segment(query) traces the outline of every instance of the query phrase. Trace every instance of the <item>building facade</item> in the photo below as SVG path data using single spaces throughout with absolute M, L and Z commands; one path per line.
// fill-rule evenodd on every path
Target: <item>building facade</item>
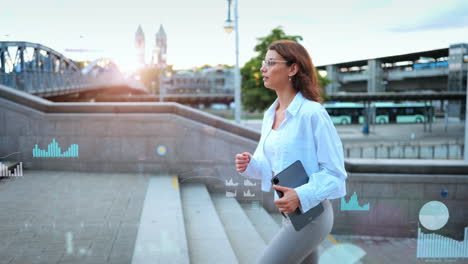
M 369 59 L 318 66 L 318 71 L 326 71 L 326 77 L 332 81 L 326 88 L 327 94 L 333 94 L 343 92 L 366 92 L 370 93 L 393 92 L 408 92 L 412 91 L 416 92 L 427 91 L 437 92 L 448 91 L 466 91 L 466 85 L 468 66 L 468 43 L 462 43 L 460 44 L 454 44 L 447 48 Z

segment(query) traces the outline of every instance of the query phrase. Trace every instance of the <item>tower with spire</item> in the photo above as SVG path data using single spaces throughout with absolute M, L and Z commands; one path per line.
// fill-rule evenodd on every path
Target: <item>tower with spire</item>
M 144 33 L 141 27 L 141 25 L 139 25 L 135 35 L 135 46 L 137 50 L 137 57 L 138 63 L 142 66 L 146 65 L 145 64 L 145 38 Z
M 167 54 L 167 37 L 163 27 L 161 23 L 159 30 L 156 35 L 156 46 L 158 62 L 157 62 L 160 67 L 164 68 L 166 64 Z

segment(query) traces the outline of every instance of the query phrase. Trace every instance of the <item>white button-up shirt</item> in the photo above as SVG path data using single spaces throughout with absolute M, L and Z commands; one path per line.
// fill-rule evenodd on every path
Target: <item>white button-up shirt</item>
M 300 209 L 305 212 L 319 204 L 321 200 L 341 198 L 346 195 L 346 187 L 345 182 L 347 175 L 345 170 L 342 144 L 331 119 L 322 104 L 304 98 L 300 91 L 289 105 L 285 113 L 285 118 L 277 132 L 281 134 L 278 136 L 279 152 L 276 156 L 276 160 L 270 160 L 265 156 L 264 145 L 265 141 L 272 129 L 275 113 L 278 103 L 278 98 L 264 114 L 260 141 L 245 171 L 239 174 L 244 177 L 262 180 L 262 191 L 269 192 L 271 188 L 272 167 L 277 168 L 276 174 L 283 170 L 297 160 L 301 161 L 309 177 L 309 183 L 295 188 L 300 201 Z M 270 162 L 275 162 L 275 166 L 271 166 Z

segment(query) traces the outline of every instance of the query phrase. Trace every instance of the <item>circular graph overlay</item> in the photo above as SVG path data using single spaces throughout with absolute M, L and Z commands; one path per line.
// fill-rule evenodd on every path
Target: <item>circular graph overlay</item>
M 167 152 L 167 147 L 163 145 L 159 145 L 156 150 L 157 154 L 161 156 L 165 156 Z
M 430 230 L 437 230 L 443 227 L 447 223 L 449 216 L 449 212 L 447 207 L 442 203 L 438 201 L 430 201 L 424 205 L 420 210 L 419 215 L 419 219 L 422 225 L 426 228 Z

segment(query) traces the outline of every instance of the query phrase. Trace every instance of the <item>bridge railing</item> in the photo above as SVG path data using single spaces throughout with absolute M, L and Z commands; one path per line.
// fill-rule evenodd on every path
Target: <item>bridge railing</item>
M 95 86 L 100 86 L 126 83 L 118 69 L 112 61 L 104 58 L 96 60 L 92 65 L 96 65 L 92 73 L 83 73 L 75 62 L 67 58 L 58 52 L 39 44 L 26 42 L 10 42 L 0 41 L 0 84 L 22 91 L 32 94 L 40 95 L 49 94 L 63 94 L 80 89 Z M 101 61 L 107 60 L 106 66 L 99 66 Z
M 115 74 L 104 74 L 96 77 L 84 75 L 80 73 L 65 73 L 61 74 L 50 72 L 39 73 L 37 72 L 14 72 L 10 73 L 0 73 L 0 84 L 22 91 L 33 94 L 39 94 L 55 92 L 66 93 L 70 91 L 86 87 L 107 86 L 125 83 L 125 81 L 122 76 Z

